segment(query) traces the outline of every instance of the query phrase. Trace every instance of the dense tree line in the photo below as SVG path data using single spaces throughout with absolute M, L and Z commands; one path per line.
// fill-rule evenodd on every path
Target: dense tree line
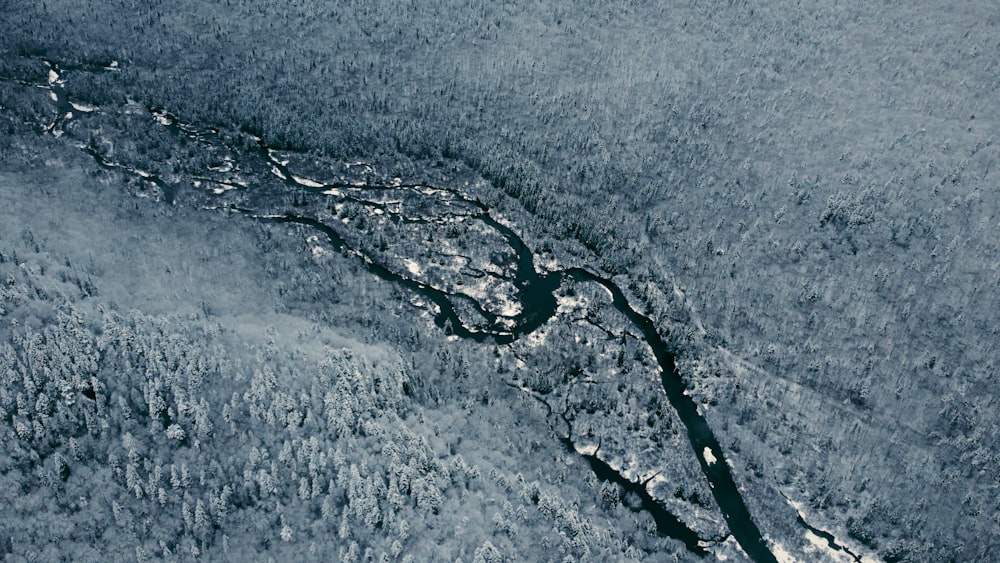
M 14 237 L 8 228 L 2 232 L 0 303 L 0 378 L 0 459 L 5 511 L 0 523 L 0 548 L 14 558 L 105 560 L 110 552 L 119 560 L 261 557 L 307 559 L 412 561 L 430 559 L 485 561 L 603 557 L 634 559 L 681 549 L 649 533 L 649 523 L 619 502 L 597 504 L 602 484 L 553 444 L 542 449 L 529 418 L 510 426 L 510 408 L 531 414 L 534 404 L 502 393 L 503 383 L 480 379 L 491 359 L 469 361 L 461 347 L 436 344 L 411 323 L 393 322 L 375 303 L 391 308 L 395 298 L 371 302 L 365 315 L 336 317 L 341 326 L 352 321 L 368 343 L 350 348 L 326 347 L 318 358 L 289 346 L 288 328 L 268 328 L 249 341 L 244 328 L 207 310 L 172 316 L 118 310 L 99 286 L 118 274 L 50 256 L 45 240 L 26 229 Z M 283 300 L 288 311 L 316 301 L 316 284 L 328 283 L 308 275 L 343 268 L 301 250 L 290 253 L 269 229 L 260 229 L 260 240 L 247 244 L 263 253 L 287 256 L 272 263 L 274 278 L 286 281 Z M 558 472 L 546 472 L 519 454 L 524 436 L 534 436 L 534 456 L 556 455 Z M 492 443 L 502 422 L 509 425 L 508 440 Z M 301 329 L 296 340 L 308 349 L 311 335 Z M 240 292 L 240 279 L 230 272 L 228 286 Z M 372 281 L 351 283 L 359 291 Z M 604 484 L 609 500 L 617 495 Z M 364 299 L 346 292 L 343 299 Z

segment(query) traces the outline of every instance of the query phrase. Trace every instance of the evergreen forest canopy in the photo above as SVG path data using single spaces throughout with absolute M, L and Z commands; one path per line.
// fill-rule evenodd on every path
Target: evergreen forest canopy
M 381 182 L 456 185 L 511 225 L 537 257 L 614 279 L 675 351 L 682 380 L 716 437 L 744 501 L 774 556 L 803 560 L 976 561 L 1000 557 L 997 378 L 1000 201 L 997 196 L 1000 17 L 990 2 L 812 6 L 790 1 L 705 3 L 418 2 L 115 2 L 59 0 L 28 4 L 0 0 L 0 126 L 4 220 L 0 233 L 0 441 L 6 511 L 0 512 L 0 554 L 49 560 L 65 547 L 78 559 L 98 560 L 112 550 L 124 559 L 205 557 L 343 560 L 698 559 L 705 556 L 660 529 L 640 494 L 597 474 L 600 460 L 639 482 L 717 557 L 744 558 L 652 373 L 656 363 L 592 285 L 561 283 L 557 295 L 564 324 L 544 325 L 544 336 L 487 349 L 434 326 L 413 293 L 372 276 L 361 262 L 303 225 L 270 223 L 201 210 L 200 171 L 243 167 L 222 196 L 264 214 L 307 213 L 344 222 L 346 243 L 400 271 L 432 277 L 447 267 L 433 251 L 454 239 L 485 249 L 487 233 L 374 228 L 369 210 L 392 203 L 352 194 L 343 209 L 324 204 L 318 189 L 250 194 L 273 161 L 316 180 L 335 163 L 372 162 Z M 52 68 L 65 75 L 65 97 L 89 117 L 53 124 Z M 150 115 L 196 128 L 157 128 Z M 351 172 L 337 181 L 373 182 L 374 175 Z M 499 249 L 480 269 L 504 268 Z M 198 135 L 221 139 L 208 151 Z M 242 158 L 261 153 L 257 169 Z

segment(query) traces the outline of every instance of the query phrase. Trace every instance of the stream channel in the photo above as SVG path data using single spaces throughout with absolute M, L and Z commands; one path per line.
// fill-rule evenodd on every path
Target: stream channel
M 469 210 L 463 220 L 480 221 L 480 227 L 503 240 L 508 254 L 513 256 L 509 280 L 520 308 L 516 315 L 500 315 L 479 302 L 472 305 L 487 324 L 468 327 L 455 305 L 456 298 L 469 299 L 398 270 L 350 243 L 339 222 L 298 214 L 295 209 L 280 211 L 255 209 L 230 203 L 219 207 L 264 220 L 304 225 L 323 234 L 335 249 L 360 257 L 369 271 L 377 277 L 410 290 L 435 305 L 434 323 L 452 335 L 473 341 L 509 344 L 535 331 L 558 313 L 555 292 L 565 280 L 601 285 L 611 295 L 614 308 L 629 320 L 653 353 L 658 364 L 663 392 L 684 426 L 692 450 L 733 538 L 753 561 L 777 562 L 743 501 L 719 442 L 692 397 L 685 393 L 685 384 L 677 369 L 675 354 L 650 318 L 633 309 L 621 288 L 609 279 L 587 269 L 576 267 L 542 273 L 536 268 L 532 251 L 515 231 L 492 216 L 486 205 L 460 190 L 419 184 L 325 183 L 295 175 L 260 138 L 253 137 L 257 145 L 248 148 L 225 145 L 215 129 L 185 124 L 166 112 L 147 108 L 150 118 L 177 134 L 202 143 L 215 143 L 236 156 L 236 164 L 243 169 L 272 171 L 266 178 L 253 178 L 253 183 L 274 183 L 275 176 L 290 193 L 306 193 L 315 198 L 331 198 L 360 205 L 387 207 L 384 201 L 364 194 L 415 191 L 440 194 Z M 660 504 L 647 491 L 644 483 L 635 483 L 595 455 L 579 454 L 568 436 L 560 439 L 569 451 L 582 456 L 599 479 L 616 483 L 640 497 L 642 508 L 655 518 L 658 533 L 682 541 L 691 553 L 704 557 L 709 541 L 699 536 Z M 64 133 L 68 122 L 85 114 L 116 110 L 69 103 L 58 65 L 46 60 L 50 73 L 47 88 L 58 112 L 55 121 L 45 129 L 58 137 Z M 180 184 L 201 186 L 196 174 L 168 178 L 110 158 L 78 142 L 102 167 L 122 170 L 159 188 L 167 202 L 173 204 Z M 236 189 L 251 190 L 257 188 L 220 180 L 212 180 Z

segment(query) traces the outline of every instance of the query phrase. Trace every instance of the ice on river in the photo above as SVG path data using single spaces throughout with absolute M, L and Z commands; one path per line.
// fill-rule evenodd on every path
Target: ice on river
M 316 188 L 320 188 L 325 186 L 325 184 L 316 181 L 308 178 L 293 175 L 292 180 L 299 184 L 307 187 Z
M 96 111 L 97 107 L 92 105 L 73 102 L 70 102 L 71 107 L 75 110 L 81 112 L 88 113 Z

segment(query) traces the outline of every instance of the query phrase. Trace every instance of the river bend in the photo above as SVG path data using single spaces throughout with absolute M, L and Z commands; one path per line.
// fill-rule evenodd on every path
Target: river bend
M 50 134 L 72 138 L 103 167 L 118 169 L 156 187 L 170 204 L 186 189 L 189 200 L 207 207 L 231 209 L 262 220 L 300 224 L 322 233 L 335 249 L 358 256 L 373 275 L 420 295 L 434 306 L 434 323 L 451 335 L 477 342 L 509 344 L 537 330 L 557 314 L 556 290 L 566 281 L 602 286 L 611 296 L 613 307 L 627 319 L 651 349 L 659 368 L 661 388 L 685 429 L 686 438 L 733 538 L 753 561 L 776 562 L 753 519 L 734 480 L 721 445 L 678 374 L 675 354 L 652 320 L 632 307 L 622 289 L 613 281 L 591 270 L 577 267 L 541 272 L 535 265 L 532 251 L 514 230 L 495 218 L 485 204 L 459 189 L 422 184 L 382 183 L 366 178 L 327 180 L 296 174 L 282 152 L 267 146 L 262 139 L 250 135 L 254 142 L 240 146 L 223 139 L 219 130 L 186 124 L 164 110 L 145 108 L 148 123 L 224 159 L 203 170 L 168 175 L 111 156 L 81 139 L 88 127 L 70 122 L 101 118 L 101 114 L 124 111 L 70 103 L 64 87 L 66 80 L 55 63 L 46 61 L 50 71 L 48 84 L 38 86 L 48 91 L 57 113 L 53 122 L 45 127 Z M 421 266 L 412 261 L 392 262 L 357 241 L 332 214 L 322 215 L 319 210 L 352 205 L 389 218 L 393 224 L 414 229 L 460 225 L 489 245 L 489 252 L 500 256 L 491 262 L 479 256 L 455 254 L 450 258 L 461 265 L 466 281 L 452 285 L 422 276 Z M 705 555 L 704 540 L 655 501 L 641 483 L 632 482 L 594 454 L 581 454 L 598 478 L 616 483 L 640 496 L 643 508 L 654 516 L 659 534 L 681 540 L 693 554 Z M 481 297 L 466 288 L 478 281 L 503 290 Z M 562 442 L 573 449 L 571 432 Z

